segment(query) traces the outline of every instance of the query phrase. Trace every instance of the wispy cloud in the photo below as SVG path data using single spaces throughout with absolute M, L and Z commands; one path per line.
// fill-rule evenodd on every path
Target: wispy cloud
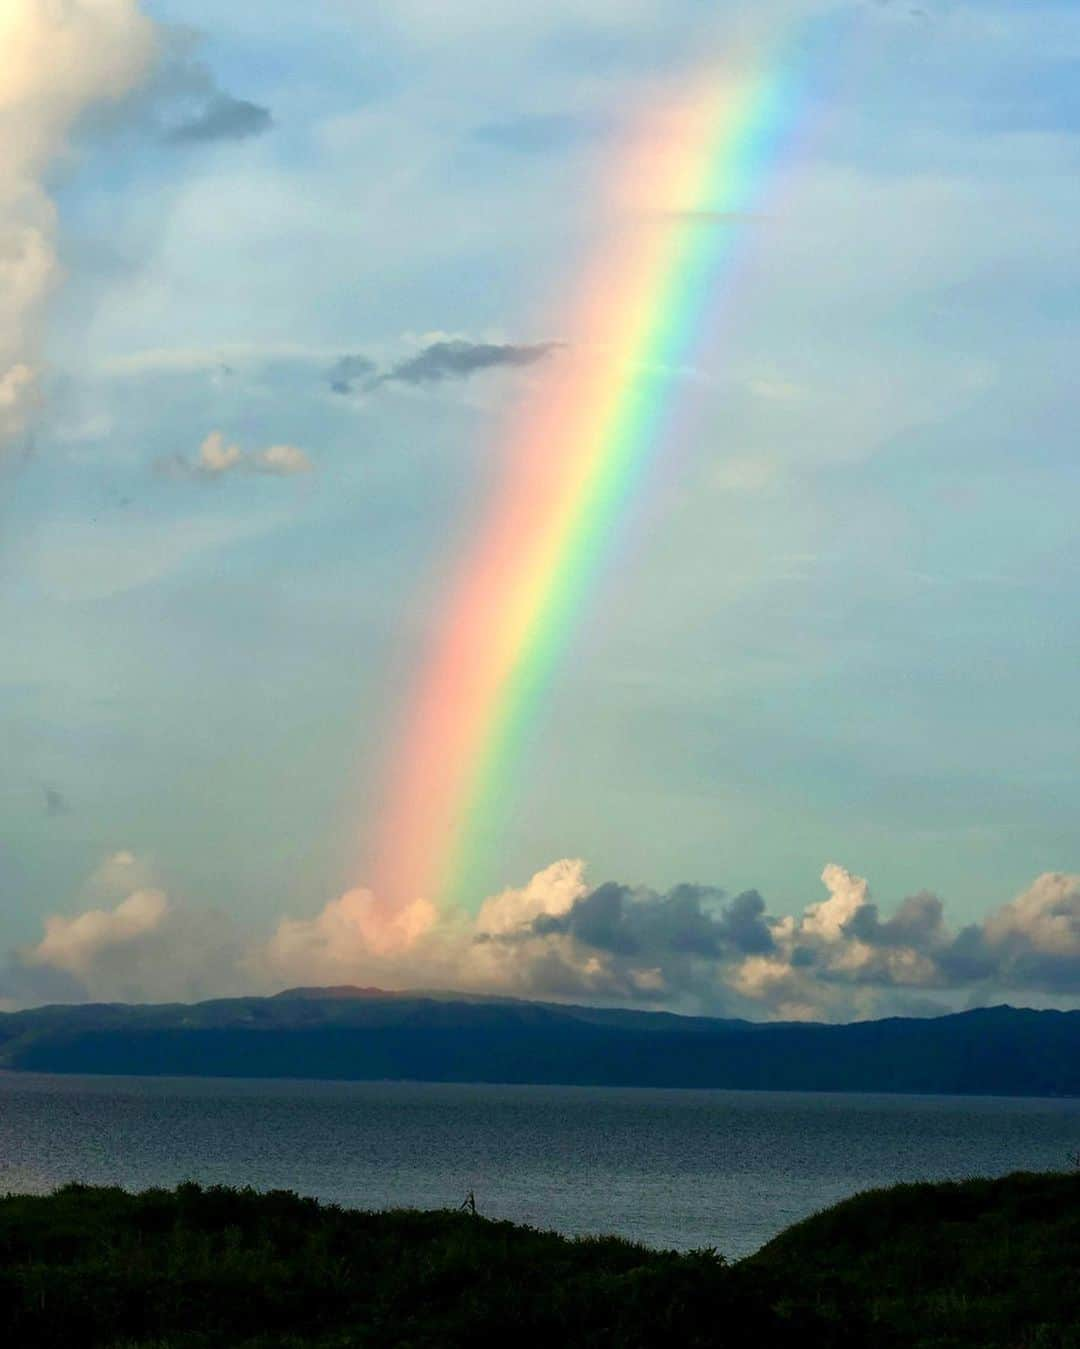
M 372 358 L 359 353 L 344 355 L 331 366 L 326 375 L 332 392 L 343 395 L 371 392 L 381 387 L 396 384 L 416 387 L 465 380 L 475 375 L 502 369 L 520 369 L 540 363 L 565 344 L 557 342 L 522 343 L 478 342 L 467 339 L 438 337 L 427 341 L 411 354 L 382 369 Z
M 374 361 L 362 355 L 356 354 L 341 357 L 331 368 L 327 375 L 332 392 L 342 395 L 351 394 L 370 382 L 376 375 L 378 367 Z
M 273 127 L 273 117 L 268 109 L 251 101 L 239 99 L 220 91 L 209 98 L 201 108 L 187 120 L 169 129 L 165 136 L 168 141 L 179 144 L 248 139 L 266 132 Z
M 476 373 L 501 368 L 519 368 L 533 365 L 545 359 L 559 347 L 558 343 L 548 342 L 528 344 L 496 343 L 476 343 L 461 339 L 435 341 L 399 363 L 379 377 L 378 383 L 396 383 L 419 385 L 466 378 Z

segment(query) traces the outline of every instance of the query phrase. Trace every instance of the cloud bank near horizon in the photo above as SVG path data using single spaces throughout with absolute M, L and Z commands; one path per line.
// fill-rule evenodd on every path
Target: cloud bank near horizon
M 891 915 L 883 916 L 866 880 L 833 863 L 821 873 L 827 895 L 795 915 L 773 916 L 755 889 L 731 895 L 716 887 L 682 883 L 665 892 L 608 881 L 592 887 L 582 861 L 566 858 L 535 874 L 527 884 L 489 897 L 474 916 L 459 911 L 440 914 L 423 899 L 389 915 L 368 889 L 352 889 L 309 918 L 283 917 L 269 935 L 241 940 L 225 918 L 176 904 L 134 854 L 122 851 L 108 859 L 87 885 L 88 904 L 80 912 L 48 916 L 40 942 L 13 953 L 0 988 L 0 1005 L 10 1008 L 46 1000 L 158 1000 L 275 992 L 286 986 L 354 983 L 392 988 L 425 987 L 538 998 L 583 1000 L 763 1019 L 839 1021 L 893 1014 L 927 1014 L 1007 999 L 1068 1006 L 1080 1001 L 1080 875 L 1046 873 L 979 923 L 952 930 L 941 899 L 926 890 L 905 899 Z

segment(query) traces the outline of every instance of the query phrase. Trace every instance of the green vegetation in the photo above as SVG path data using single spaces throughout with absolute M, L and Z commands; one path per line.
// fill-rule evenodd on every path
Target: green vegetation
M 542 1345 L 606 1347 L 797 1346 L 801 1349 L 919 1346 L 928 1349 L 1080 1349 L 1080 1175 L 1018 1175 L 1004 1180 L 907 1186 L 860 1196 L 789 1230 L 751 1259 L 730 1265 L 714 1253 L 657 1253 L 617 1239 L 571 1240 L 461 1213 L 365 1213 L 326 1207 L 290 1194 L 182 1187 L 132 1196 L 118 1189 L 67 1186 L 52 1196 L 0 1198 L 0 1337 L 21 1349 L 211 1349 L 277 1349 L 409 1346 L 418 1349 Z
M 843 1317 L 846 1308 L 856 1308 L 865 1322 L 883 1331 L 871 1342 L 938 1349 L 1076 1349 L 1080 1342 L 1080 1173 L 1066 1174 L 1018 1174 L 999 1180 L 976 1180 L 947 1184 L 911 1184 L 859 1195 L 785 1231 L 752 1259 L 755 1267 L 791 1277 L 799 1302 L 812 1302 L 830 1323 Z

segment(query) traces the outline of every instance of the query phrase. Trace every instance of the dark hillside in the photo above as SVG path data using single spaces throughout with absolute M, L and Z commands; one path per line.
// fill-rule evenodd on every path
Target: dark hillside
M 1071 1175 L 1019 1174 L 997 1180 L 905 1185 L 859 1195 L 782 1233 L 747 1263 L 761 1269 L 798 1278 L 799 1296 L 819 1306 L 830 1320 L 842 1316 L 846 1307 L 856 1305 L 869 1323 L 881 1328 L 888 1344 L 1058 1347 L 1080 1344 L 1080 1173 Z
M 137 1195 L 70 1185 L 49 1198 L 0 1198 L 0 1338 L 22 1349 L 425 1349 L 494 1349 L 558 1345 L 568 1349 L 921 1349 L 1080 1349 L 1080 1175 L 1016 1175 L 1002 1180 L 909 1186 L 865 1194 L 794 1227 L 749 1259 L 732 1266 L 711 1251 L 683 1255 L 648 1250 L 613 1238 L 574 1240 L 457 1212 L 347 1212 L 282 1192 L 265 1194 L 188 1186 Z
M 0 1337 L 21 1349 L 272 1349 L 298 1346 L 433 1349 L 503 1349 L 507 1346 L 700 1347 L 814 1346 L 834 1343 L 827 1329 L 799 1311 L 774 1311 L 764 1275 L 735 1272 L 710 1253 L 686 1256 L 650 1251 L 616 1239 L 570 1241 L 548 1233 L 449 1212 L 348 1213 L 285 1193 L 265 1194 L 186 1187 L 131 1196 L 117 1190 L 67 1187 L 52 1197 L 0 1199 Z
M 766 1025 L 618 1009 L 596 1009 L 507 1000 L 383 994 L 372 990 L 302 990 L 285 997 L 223 1000 L 192 1005 L 51 1007 L 0 1017 L 0 1068 L 48 1072 L 347 1079 L 1047 1096 L 1080 1096 L 1080 1012 L 1037 1011 L 998 1007 L 927 1019 L 899 1018 L 842 1025 L 804 1024 Z

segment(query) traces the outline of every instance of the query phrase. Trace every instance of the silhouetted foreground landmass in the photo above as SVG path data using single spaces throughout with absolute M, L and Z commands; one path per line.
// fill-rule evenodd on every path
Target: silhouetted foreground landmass
M 684 1255 L 651 1251 L 614 1238 L 576 1240 L 450 1212 L 366 1213 L 323 1207 L 294 1195 L 186 1187 L 131 1196 L 119 1190 L 69 1186 L 47 1198 L 9 1197 L 0 1201 L 0 1335 L 18 1349 L 284 1349 L 288 1346 L 441 1349 L 550 1345 L 596 1349 L 797 1346 L 801 1349 L 1078 1349 L 1080 1337 L 1080 1175 L 1016 1175 L 1002 1180 L 907 1186 L 862 1195 L 793 1227 L 748 1260 L 730 1266 L 712 1251 Z
M 102 1005 L 49 1007 L 0 1016 L 0 1068 L 50 1072 L 558 1084 L 1016 1095 L 1080 1095 L 1080 1012 L 1034 1011 L 1003 1006 L 932 1018 L 896 1018 L 843 1025 L 772 1024 L 446 995 L 386 994 L 377 990 L 309 989 L 267 998 L 246 998 L 161 1006 Z

